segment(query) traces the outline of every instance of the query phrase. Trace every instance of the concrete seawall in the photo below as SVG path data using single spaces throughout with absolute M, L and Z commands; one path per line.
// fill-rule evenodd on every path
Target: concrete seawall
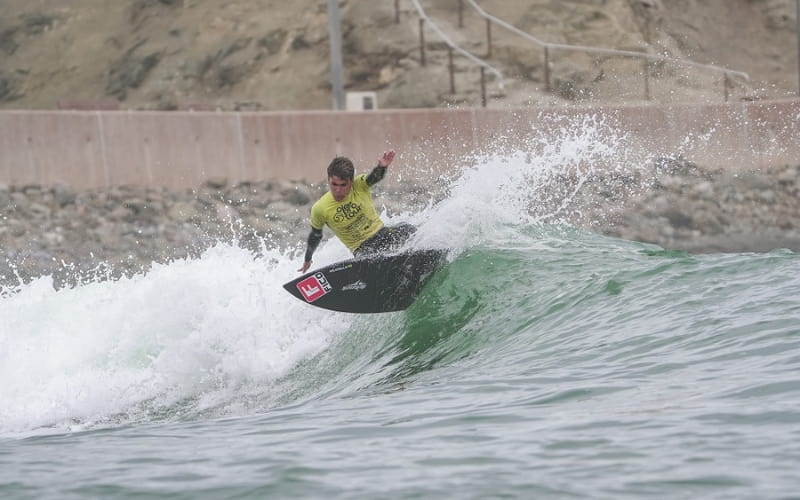
M 473 152 L 500 147 L 528 147 L 526 141 L 536 131 L 537 136 L 557 135 L 558 131 L 586 120 L 603 120 L 604 129 L 627 136 L 629 147 L 647 157 L 675 154 L 709 167 L 756 168 L 799 162 L 800 156 L 800 100 L 791 100 L 696 106 L 609 106 L 506 110 L 488 109 L 463 109 L 378 110 L 365 112 L 245 112 L 0 111 L 0 184 L 17 185 L 62 183 L 77 189 L 127 185 L 160 186 L 176 189 L 191 188 L 210 178 L 225 178 L 232 183 L 281 179 L 324 180 L 324 167 L 334 155 L 348 155 L 364 170 L 388 147 L 396 148 L 404 161 L 433 170 L 461 164 Z

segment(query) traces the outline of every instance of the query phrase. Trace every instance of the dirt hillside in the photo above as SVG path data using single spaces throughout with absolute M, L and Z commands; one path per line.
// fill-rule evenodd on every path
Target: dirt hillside
M 0 109 L 49 109 L 74 106 L 131 109 L 185 109 L 189 108 L 257 110 L 326 109 L 331 107 L 327 3 L 323 0 L 69 0 L 3 0 L 0 4 Z M 345 91 L 377 91 L 379 107 L 477 106 L 481 104 L 479 67 L 463 55 L 455 53 L 455 92 L 451 92 L 447 46 L 437 34 L 437 28 L 455 44 L 497 69 L 503 81 L 490 71 L 487 86 L 489 107 L 561 104 L 575 102 L 644 102 L 642 62 L 568 50 L 550 51 L 551 89 L 546 89 L 543 50 L 533 42 L 493 24 L 491 55 L 487 44 L 486 25 L 468 0 L 419 0 L 431 22 L 424 27 L 426 65 L 421 65 L 419 14 L 412 0 L 341 0 L 340 7 L 343 39 Z M 750 75 L 731 78 L 730 99 L 760 99 L 797 96 L 797 52 L 794 0 L 481 0 L 477 3 L 487 12 L 542 41 L 640 52 L 719 66 Z M 667 61 L 648 65 L 650 99 L 656 103 L 723 101 L 724 90 L 722 72 Z

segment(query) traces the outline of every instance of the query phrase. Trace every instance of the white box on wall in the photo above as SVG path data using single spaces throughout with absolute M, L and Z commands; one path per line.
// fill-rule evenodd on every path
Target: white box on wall
M 347 92 L 346 97 L 346 111 L 367 111 L 377 109 L 377 96 L 375 91 L 364 91 L 362 92 Z

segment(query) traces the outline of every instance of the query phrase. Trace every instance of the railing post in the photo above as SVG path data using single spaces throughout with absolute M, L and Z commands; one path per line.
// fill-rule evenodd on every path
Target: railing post
M 421 66 L 426 66 L 425 49 L 424 26 L 425 22 L 424 18 L 419 18 L 419 29 L 420 51 L 420 62 Z
M 453 55 L 453 50 L 452 46 L 448 46 L 448 53 L 450 84 L 450 90 L 451 94 L 455 94 L 454 68 Z
M 800 0 L 796 0 L 796 7 L 795 11 L 796 23 L 797 53 L 798 82 L 798 97 L 800 97 Z
M 485 67 L 481 66 L 480 68 L 481 80 L 481 89 L 482 107 L 486 108 L 487 104 L 486 94 L 485 75 Z
M 546 91 L 549 92 L 551 91 L 550 73 L 549 60 L 549 46 L 545 45 L 544 48 L 544 69 L 545 75 Z
M 464 27 L 463 20 L 463 0 L 458 0 L 458 25 L 459 29 Z
M 400 21 L 399 0 L 395 0 L 394 2 L 395 14 L 395 23 L 398 24 L 400 23 Z
M 487 53 L 486 58 L 490 58 L 492 54 L 492 47 L 491 26 L 491 22 L 488 18 L 486 21 L 487 50 Z
M 644 96 L 647 101 L 651 100 L 650 90 L 649 69 L 649 61 L 645 58 L 643 61 L 644 86 Z
M 723 85 L 724 87 L 724 98 L 725 102 L 728 102 L 729 98 L 729 90 L 731 86 L 731 84 L 730 79 L 728 73 L 724 73 Z

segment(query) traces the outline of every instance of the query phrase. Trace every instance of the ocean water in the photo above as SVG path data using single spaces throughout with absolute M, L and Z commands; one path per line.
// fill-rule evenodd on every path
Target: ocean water
M 56 289 L 48 276 L 1 291 L 0 309 L 0 497 L 9 499 L 162 498 L 609 498 L 800 498 L 800 256 L 784 249 L 762 254 L 691 254 L 597 235 L 562 224 L 560 219 L 580 183 L 561 184 L 565 171 L 588 177 L 597 159 L 630 165 L 623 138 L 600 143 L 594 133 L 603 124 L 568 128 L 555 144 L 532 141 L 530 150 L 476 155 L 476 164 L 452 183 L 444 200 L 394 217 L 420 224 L 413 246 L 451 248 L 448 265 L 435 275 L 408 311 L 377 315 L 350 315 L 319 310 L 294 299 L 280 285 L 295 276 L 302 250 L 270 247 L 255 253 L 223 241 L 198 258 L 157 265 L 135 276 Z M 349 257 L 344 246 L 328 239 L 314 257 L 318 265 Z

